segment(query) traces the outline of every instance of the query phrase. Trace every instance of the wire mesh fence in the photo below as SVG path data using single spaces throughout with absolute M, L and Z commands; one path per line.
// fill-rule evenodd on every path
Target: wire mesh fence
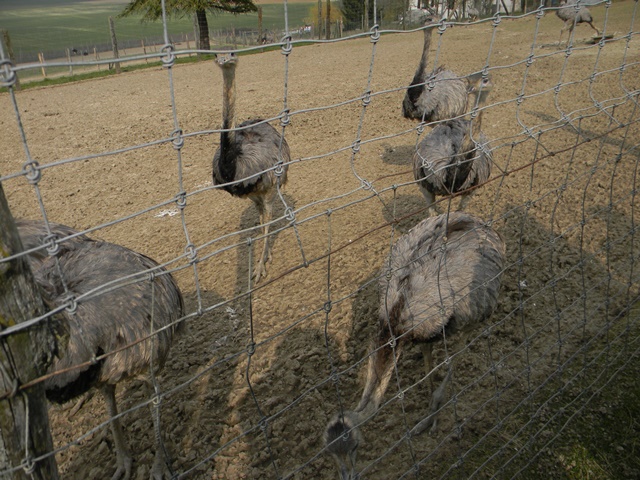
M 465 210 L 498 233 L 506 244 L 498 300 L 491 316 L 459 332 L 443 328 L 430 339 L 433 360 L 429 366 L 413 327 L 376 344 L 385 326 L 384 287 L 404 268 L 388 269 L 395 242 L 420 228 L 429 212 L 414 175 L 413 157 L 421 142 L 442 124 L 402 118 L 402 102 L 421 58 L 425 28 L 405 31 L 379 29 L 330 41 L 298 42 L 285 35 L 276 51 L 261 52 L 259 46 L 238 49 L 235 108 L 239 120 L 265 118 L 287 142 L 292 152 L 288 167 L 287 185 L 278 184 L 272 222 L 266 238 L 255 205 L 211 183 L 212 161 L 223 130 L 223 73 L 210 61 L 179 66 L 175 58 L 199 52 L 166 44 L 159 52 L 120 58 L 123 63 L 158 58 L 163 66 L 56 87 L 14 91 L 11 79 L 39 66 L 2 64 L 8 92 L 0 95 L 2 112 L 0 178 L 14 216 L 70 225 L 77 232 L 145 254 L 158 263 L 84 292 L 74 293 L 74 278 L 62 277 L 68 294 L 49 304 L 49 318 L 123 289 L 129 294 L 171 274 L 184 296 L 184 311 L 169 325 L 181 327 L 160 371 L 158 357 L 145 360 L 153 375 L 124 375 L 117 387 L 118 410 L 133 461 L 132 479 L 148 477 L 157 451 L 165 451 L 169 470 L 175 478 L 334 478 L 337 474 L 323 437 L 328 423 L 336 414 L 358 408 L 373 352 L 390 352 L 392 369 L 378 407 L 358 416 L 360 440 L 354 470 L 363 478 L 508 478 L 565 472 L 576 466 L 570 449 L 588 450 L 594 441 L 571 430 L 582 416 L 612 422 L 620 405 L 601 405 L 600 396 L 638 364 L 636 180 L 640 148 L 638 3 L 630 0 L 589 5 L 599 36 L 592 41 L 589 27 L 579 23 L 558 42 L 562 25 L 553 6 L 514 16 L 497 15 L 470 23 L 440 22 L 434 27 L 428 69 L 444 66 L 459 76 L 490 77 L 493 87 L 484 106 L 472 106 L 464 118 L 481 119 L 485 140 L 473 147 L 492 156 L 491 177 L 473 189 Z M 116 471 L 116 449 L 103 399 L 96 395 L 77 408 L 51 407 L 50 420 L 59 472 L 66 478 L 104 478 Z M 159 327 L 160 313 L 152 308 L 137 344 L 160 341 L 169 326 Z M 610 468 L 602 476 L 637 476 L 640 466 L 631 453 L 617 466 L 588 463 L 588 468 Z M 118 348 L 91 352 L 79 368 L 99 365 L 136 346 L 121 341 Z M 450 374 L 434 428 L 416 435 L 414 428 L 433 414 L 431 399 Z M 265 239 L 272 243 L 266 278 L 257 283 L 251 277 Z M 404 295 L 424 284 L 443 289 L 444 282 L 416 272 L 399 291 Z M 458 197 L 436 197 L 446 225 L 458 206 Z M 81 318 L 86 342 L 100 331 L 90 314 Z M 455 258 L 454 232 L 450 232 L 451 245 L 424 258 Z M 444 315 L 447 299 L 432 306 L 441 321 L 456 322 L 456 315 Z M 65 247 L 64 235 L 42 237 L 43 245 Z M 122 316 L 122 306 L 106 304 L 107 318 Z M 3 341 L 25 328 L 22 324 L 0 331 Z M 629 433 L 621 451 L 632 452 L 638 438 Z M 443 269 L 437 277 L 458 278 L 459 271 Z M 637 433 L 633 411 L 624 426 Z M 65 261 L 59 252 L 48 259 L 55 264 Z M 573 440 L 569 449 L 559 448 L 569 435 Z M 88 269 L 99 275 L 96 261 Z

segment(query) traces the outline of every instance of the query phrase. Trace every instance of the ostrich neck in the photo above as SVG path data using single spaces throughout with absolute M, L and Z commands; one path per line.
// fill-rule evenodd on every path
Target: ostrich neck
M 464 138 L 464 144 L 462 150 L 464 152 L 472 152 L 475 148 L 475 142 L 478 141 L 481 131 L 481 127 L 483 112 L 481 109 L 478 113 L 476 117 L 470 120 L 470 129 L 468 129 L 466 134 Z M 482 105 L 478 105 L 479 107 Z
M 425 81 L 427 74 L 428 63 L 429 57 L 429 52 L 433 30 L 433 28 L 429 27 L 424 30 L 424 41 L 422 55 L 416 72 L 416 76 L 420 75 Z
M 232 129 L 235 123 L 235 69 L 233 68 L 223 69 L 223 117 L 222 130 L 228 130 Z M 228 149 L 230 145 L 232 145 L 235 139 L 235 132 L 231 131 L 221 131 L 221 148 L 223 152 Z M 226 157 L 222 154 L 222 158 Z

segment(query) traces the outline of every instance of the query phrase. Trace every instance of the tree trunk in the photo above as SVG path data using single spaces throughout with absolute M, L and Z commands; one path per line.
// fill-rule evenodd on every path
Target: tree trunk
M 317 4 L 318 14 L 318 29 L 317 33 L 318 35 L 318 39 L 322 39 L 322 28 L 323 24 L 322 17 L 322 0 L 318 0 L 318 6 Z
M 198 49 L 203 50 L 210 50 L 210 41 L 209 34 L 208 23 L 206 15 L 206 11 L 204 9 L 196 11 L 196 15 L 199 33 L 199 40 Z
M 364 30 L 367 31 L 369 30 L 369 0 L 365 0 L 364 3 Z
M 0 338 L 0 436 L 0 471 L 19 468 L 10 475 L 14 479 L 58 479 L 58 474 L 54 455 L 50 456 L 33 464 L 33 472 L 29 475 L 22 466 L 26 452 L 32 459 L 53 451 L 53 443 L 50 434 L 46 399 L 42 382 L 23 389 L 19 387 L 45 374 L 51 363 L 57 345 L 50 327 L 51 320 L 46 320 L 33 326 Z M 24 256 L 13 260 L 0 263 L 0 331 L 30 319 L 41 316 L 46 310 L 30 269 Z M 0 183 L 0 259 L 12 256 L 23 249 Z M 27 424 L 29 429 L 25 437 Z
M 326 25 L 326 40 L 330 40 L 331 36 L 331 19 L 330 21 L 331 15 L 331 0 L 327 0 L 327 4 Z
M 114 17 L 109 17 L 109 25 L 111 37 L 112 44 L 112 48 L 114 57 L 115 70 L 117 74 L 121 73 L 121 68 L 119 60 L 118 62 L 119 54 L 117 40 L 113 18 Z

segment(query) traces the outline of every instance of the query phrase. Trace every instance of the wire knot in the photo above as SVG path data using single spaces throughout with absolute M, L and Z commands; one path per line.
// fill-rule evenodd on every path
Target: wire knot
M 57 240 L 57 236 L 53 234 L 51 234 L 45 238 L 44 243 L 47 245 L 46 250 L 49 256 L 55 256 L 59 251 L 59 245 L 56 240 Z
M 380 38 L 379 26 L 380 25 L 376 24 L 370 29 L 371 34 L 370 37 L 370 41 L 373 43 L 377 43 Z
M 291 41 L 292 37 L 289 33 L 282 38 L 281 42 L 283 43 L 282 47 L 281 52 L 284 55 L 288 55 L 291 53 L 292 49 L 292 45 Z
M 284 215 L 287 221 L 288 220 L 290 222 L 294 222 L 296 217 L 295 214 L 295 213 L 292 207 L 288 206 L 285 210 Z
M 163 67 L 169 68 L 173 66 L 175 62 L 175 58 L 174 49 L 173 45 L 169 44 L 166 44 L 161 48 L 161 52 L 166 53 L 166 55 L 162 57 L 162 61 Z
M 499 12 L 498 11 L 495 15 L 492 23 L 493 27 L 497 27 L 501 22 L 501 17 Z
M 282 113 L 282 115 L 280 119 L 280 124 L 283 128 L 284 127 L 288 126 L 290 124 L 291 118 L 289 114 L 290 110 L 289 109 L 285 109 Z
M 371 100 L 371 91 L 366 91 L 362 99 L 362 103 L 364 107 L 368 106 L 370 104 Z
M 534 54 L 530 54 L 527 58 L 526 65 L 527 67 L 531 66 L 534 62 Z
M 26 177 L 30 184 L 34 184 L 38 183 L 41 178 L 41 171 L 39 167 L 39 163 L 34 160 L 30 160 L 30 161 L 23 163 L 23 171 Z
M 68 300 L 67 305 L 64 309 L 70 314 L 75 314 L 77 310 L 77 306 L 78 306 L 76 299 L 74 296 L 70 296 Z
M 17 80 L 17 75 L 14 69 L 14 64 L 10 60 L 6 59 L 1 61 L 0 62 L 0 86 L 5 87 L 12 87 L 16 84 Z
M 183 192 L 179 192 L 176 196 L 176 204 L 180 209 L 184 209 L 185 208 L 187 203 L 186 196 L 186 192 L 182 191 Z
M 27 455 L 24 460 L 22 464 L 22 467 L 24 471 L 27 475 L 32 476 L 35 470 L 35 462 L 33 462 L 33 459 L 31 455 Z
M 173 139 L 172 142 L 174 149 L 179 150 L 184 146 L 184 138 L 182 137 L 182 133 L 183 133 L 182 129 L 177 129 L 172 132 Z
M 196 261 L 197 255 L 197 249 L 196 249 L 194 244 L 190 243 L 185 247 L 185 252 L 190 262 L 190 263 L 194 263 Z

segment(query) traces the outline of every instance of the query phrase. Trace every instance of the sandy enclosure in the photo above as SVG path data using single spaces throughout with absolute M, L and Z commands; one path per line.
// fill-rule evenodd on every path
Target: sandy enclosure
M 17 92 L 16 98 L 30 153 L 44 168 L 38 186 L 49 219 L 83 230 L 131 217 L 90 234 L 144 253 L 172 268 L 187 301 L 186 333 L 176 341 L 161 377 L 163 435 L 175 472 L 189 478 L 334 478 L 333 462 L 323 454 L 323 427 L 340 406 L 354 407 L 359 398 L 378 305 L 376 279 L 394 239 L 424 218 L 424 201 L 412 179 L 411 157 L 420 134 L 401 114 L 402 97 L 421 55 L 422 32 L 383 35 L 375 45 L 367 38 L 295 48 L 287 58 L 278 51 L 241 57 L 237 75 L 238 119 L 279 116 L 285 95 L 292 116 L 285 132 L 293 157 L 275 228 L 273 255 L 265 281 L 247 297 L 248 238 L 257 235 L 258 214 L 251 203 L 211 187 L 211 163 L 221 123 L 221 74 L 212 61 L 167 69 L 157 68 L 68 85 Z M 461 75 L 489 66 L 495 87 L 482 122 L 495 162 L 491 181 L 476 192 L 467 211 L 490 221 L 506 240 L 508 257 L 498 309 L 484 327 L 472 332 L 467 346 L 461 338 L 448 338 L 445 350 L 454 355 L 454 379 L 438 432 L 409 439 L 404 434 L 427 413 L 429 389 L 419 348 L 405 350 L 380 412 L 363 426 L 364 442 L 358 458 L 363 477 L 382 479 L 413 476 L 415 462 L 422 464 L 417 477 L 491 475 L 512 458 L 526 464 L 517 449 L 544 429 L 544 418 L 529 418 L 557 382 L 579 390 L 573 369 L 592 361 L 604 347 L 620 350 L 618 329 L 628 321 L 624 310 L 637 293 L 634 209 L 639 140 L 640 39 L 622 37 L 629 32 L 634 3 L 615 2 L 608 12 L 607 31 L 616 37 L 602 47 L 585 43 L 591 29 L 578 25 L 571 55 L 554 47 L 562 23 L 550 12 L 538 23 L 535 17 L 454 27 L 435 39 L 431 57 Z M 9 94 L 0 94 L 0 176 L 15 217 L 39 218 L 40 212 L 34 187 L 19 173 L 26 158 Z M 127 434 L 134 456 L 134 478 L 147 478 L 154 451 L 152 424 L 139 380 L 122 383 L 117 392 Z M 56 456 L 62 478 L 107 478 L 115 471 L 112 437 L 105 427 Z M 63 446 L 107 419 L 102 399 L 96 395 L 73 418 L 57 406 L 50 410 L 55 446 Z M 179 153 L 168 141 L 175 129 L 171 96 L 185 143 Z M 185 259 L 185 229 L 200 258 L 195 268 Z M 187 196 L 183 222 L 174 200 L 181 181 Z M 444 375 L 445 348 L 435 349 L 438 380 Z M 592 9 L 597 24 L 602 27 L 607 10 L 603 5 Z M 373 93 L 366 107 L 358 99 L 367 89 Z M 249 361 L 247 353 L 252 334 L 256 347 Z M 351 147 L 361 131 L 357 154 Z M 538 461 L 554 462 L 546 452 Z M 460 457 L 467 462 L 451 470 Z M 285 219 L 286 207 L 296 214 Z

